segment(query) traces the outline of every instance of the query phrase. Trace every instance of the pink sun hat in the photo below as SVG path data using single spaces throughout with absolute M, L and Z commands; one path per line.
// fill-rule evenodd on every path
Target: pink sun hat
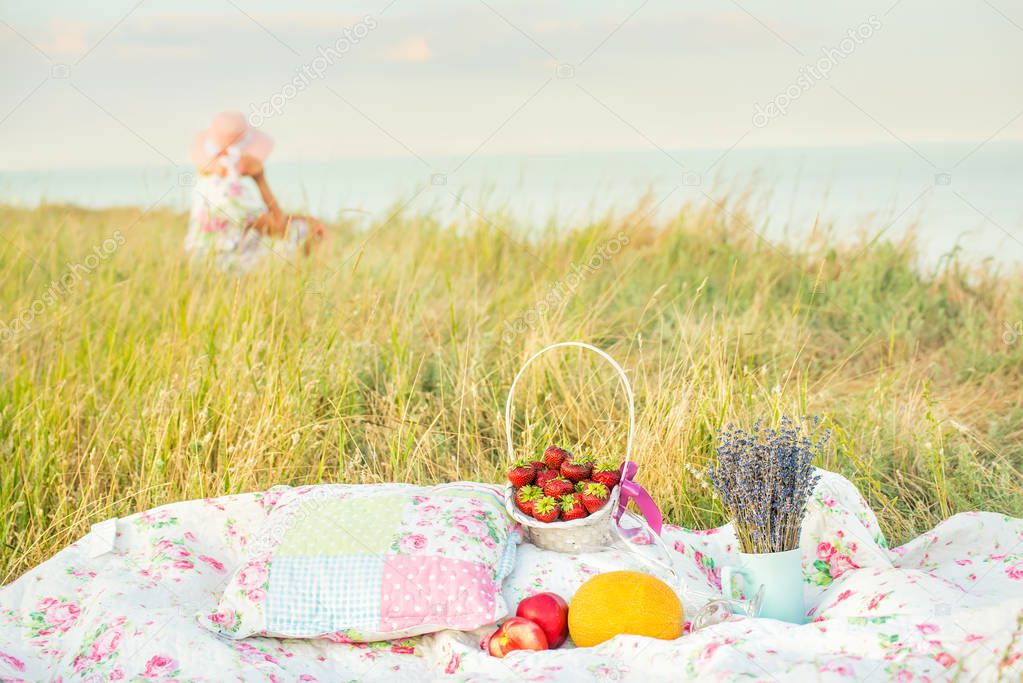
M 192 144 L 191 155 L 194 164 L 199 168 L 205 170 L 210 169 L 218 157 L 226 151 L 229 157 L 236 157 L 244 154 L 265 161 L 273 149 L 274 142 L 267 134 L 251 126 L 244 115 L 236 111 L 224 111 L 215 115 L 209 127 L 197 134 Z

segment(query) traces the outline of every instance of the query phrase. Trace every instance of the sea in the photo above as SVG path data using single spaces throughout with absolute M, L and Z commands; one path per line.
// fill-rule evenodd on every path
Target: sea
M 953 143 L 744 149 L 643 149 L 603 152 L 428 158 L 390 158 L 268 162 L 268 179 L 286 210 L 371 225 L 401 212 L 429 214 L 442 221 L 485 220 L 527 231 L 567 229 L 607 218 L 632 214 L 638 208 L 651 220 L 668 220 L 684 207 L 715 203 L 733 211 L 741 197 L 750 220 L 742 224 L 768 240 L 798 242 L 815 229 L 830 231 L 838 241 L 861 235 L 896 240 L 912 230 L 919 239 L 921 266 L 934 267 L 953 255 L 1000 269 L 1014 269 L 1023 263 L 1023 142 L 993 140 Z M 0 171 L 0 204 L 34 206 L 44 202 L 67 203 L 96 208 L 123 206 L 188 208 L 194 174 L 188 166 Z

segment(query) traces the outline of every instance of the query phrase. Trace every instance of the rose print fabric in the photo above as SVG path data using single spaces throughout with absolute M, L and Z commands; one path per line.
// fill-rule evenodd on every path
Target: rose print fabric
M 259 549 L 259 534 L 272 512 L 298 490 L 280 487 L 267 492 L 179 503 L 97 525 L 91 533 L 0 591 L 0 681 L 332 681 L 451 680 L 456 681 L 753 680 L 875 681 L 1020 680 L 1023 668 L 1023 521 L 981 511 L 956 515 L 901 547 L 889 549 L 874 517 L 851 482 L 826 473 L 811 502 L 801 539 L 808 622 L 802 626 L 742 617 L 667 642 L 623 635 L 594 648 L 514 653 L 498 661 L 478 648 L 492 624 L 469 632 L 450 630 L 384 642 L 356 643 L 341 632 L 329 639 L 225 638 L 201 626 L 195 614 L 218 614 L 219 625 L 230 628 L 239 616 L 214 610 L 232 574 L 253 591 L 265 582 L 259 571 L 243 569 Z M 658 572 L 635 555 L 618 550 L 574 556 L 548 552 L 523 543 L 501 590 L 512 609 L 522 597 L 551 589 L 567 598 L 591 575 L 614 568 Z M 721 567 L 736 561 L 736 541 L 730 527 L 693 531 L 669 526 L 662 532 L 676 572 L 685 583 L 683 602 L 688 616 L 709 595 L 718 595 Z M 432 510 L 439 528 L 483 540 L 472 518 L 456 519 Z M 403 558 L 428 547 L 437 530 L 426 528 L 397 541 Z M 668 562 L 658 544 L 639 547 L 642 557 Z
M 509 532 L 513 523 L 504 510 L 503 498 L 491 487 L 470 483 L 455 483 L 426 488 L 407 485 L 326 485 L 301 487 L 284 492 L 250 546 L 248 557 L 231 578 L 216 609 L 202 618 L 202 623 L 221 635 L 240 639 L 254 634 L 303 638 L 330 638 L 361 642 L 402 638 L 445 629 L 471 630 L 494 622 L 508 613 L 499 587 L 513 564 L 504 555 L 514 556 L 516 538 L 509 543 Z

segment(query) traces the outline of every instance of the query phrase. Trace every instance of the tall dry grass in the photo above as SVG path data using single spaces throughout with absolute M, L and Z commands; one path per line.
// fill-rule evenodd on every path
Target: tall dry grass
M 632 377 L 638 400 L 636 452 L 642 480 L 672 522 L 697 526 L 717 524 L 722 518 L 697 471 L 712 459 L 715 430 L 728 421 L 747 423 L 759 415 L 827 415 L 838 438 L 824 465 L 857 483 L 895 543 L 958 511 L 981 508 L 1023 515 L 1023 342 L 1006 333 L 1023 318 L 1023 277 L 947 261 L 935 273 L 916 267 L 914 241 L 874 242 L 865 237 L 843 244 L 819 235 L 796 248 L 761 242 L 739 205 L 721 208 L 687 208 L 669 222 L 653 225 L 636 213 L 572 229 L 553 227 L 527 241 L 509 219 L 469 216 L 453 226 L 429 217 L 399 217 L 364 231 L 341 223 L 323 252 L 298 266 L 280 262 L 241 279 L 189 267 L 181 253 L 184 217 L 173 213 L 46 206 L 35 210 L 0 208 L 0 298 L 7 338 L 0 348 L 0 581 L 5 583 L 81 535 L 96 521 L 173 501 L 306 482 L 500 480 L 506 463 L 501 413 L 508 385 L 525 357 L 549 342 L 575 339 L 600 345 L 621 361 Z M 624 443 L 623 396 L 610 369 L 579 352 L 566 350 L 530 372 L 517 405 L 519 449 L 538 452 L 550 439 L 599 454 L 620 455 Z M 86 272 L 79 266 L 119 230 L 124 243 Z

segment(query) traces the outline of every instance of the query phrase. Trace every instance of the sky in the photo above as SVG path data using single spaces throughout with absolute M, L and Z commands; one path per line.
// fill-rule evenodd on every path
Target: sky
M 463 0 L 349 2 L 241 0 L 48 0 L 0 0 L 0 169 L 63 169 L 187 163 L 189 141 L 218 109 L 239 109 L 278 141 L 274 158 L 294 161 L 330 159 L 576 153 L 639 149 L 739 148 L 895 144 L 912 151 L 919 143 L 1023 140 L 1023 7 L 1008 0 L 896 0 L 837 3 L 749 0 L 738 2 Z

